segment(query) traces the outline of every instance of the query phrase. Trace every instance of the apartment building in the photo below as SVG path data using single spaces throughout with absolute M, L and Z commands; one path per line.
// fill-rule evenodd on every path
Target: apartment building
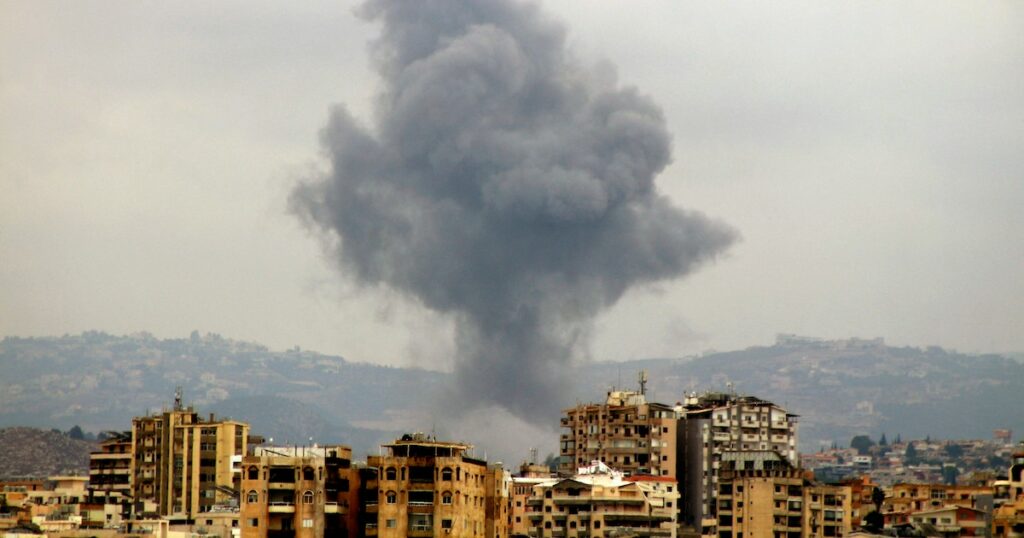
M 136 514 L 152 509 L 161 515 L 190 520 L 197 514 L 211 510 L 215 506 L 232 501 L 237 494 L 240 478 L 238 465 L 247 449 L 249 426 L 242 422 L 218 419 L 212 414 L 205 420 L 190 407 L 183 407 L 179 392 L 172 410 L 134 418 L 132 425 L 133 460 L 131 478 L 133 500 Z
M 406 537 L 483 537 L 487 530 L 487 515 L 488 495 L 487 478 L 489 471 L 486 462 L 468 455 L 472 445 L 450 442 L 443 442 L 422 434 L 410 434 L 382 447 L 384 454 L 367 458 L 367 466 L 376 469 L 376 490 L 365 488 L 367 517 L 364 524 L 365 535 L 385 538 Z M 372 505 L 371 496 L 376 496 L 377 502 Z
M 911 522 L 910 516 L 915 513 L 940 509 L 949 505 L 964 506 L 974 508 L 979 507 L 979 501 L 986 505 L 991 503 L 994 491 L 992 487 L 982 486 L 935 484 L 900 483 L 892 486 L 883 502 L 882 511 L 887 521 L 895 524 Z
M 501 464 L 489 466 L 485 479 L 485 531 L 484 536 L 488 538 L 509 538 L 511 517 L 512 485 L 511 473 L 505 470 Z
M 530 520 L 527 516 L 527 501 L 533 494 L 534 487 L 540 484 L 552 485 L 558 482 L 556 475 L 546 466 L 532 463 L 524 463 L 520 466 L 518 475 L 513 477 L 510 489 L 511 494 L 509 519 L 508 523 L 510 535 L 514 537 L 521 537 L 528 536 L 531 528 Z
M 338 445 L 318 447 L 257 447 L 242 460 L 241 497 L 239 515 L 242 538 L 299 538 L 358 537 L 358 471 L 352 467 L 352 453 L 350 447 Z
M 797 417 L 774 403 L 751 396 L 739 396 L 728 393 L 706 393 L 699 396 L 694 394 L 689 396 L 679 410 L 682 420 L 682 425 L 678 451 L 686 471 L 683 485 L 683 522 L 698 528 L 709 528 L 715 526 L 719 473 L 724 455 L 731 452 L 762 451 L 776 452 L 791 467 L 798 467 L 797 438 L 798 428 Z
M 88 490 L 91 503 L 99 505 L 116 505 L 127 503 L 131 497 L 133 453 L 132 436 L 130 431 L 124 432 L 109 432 L 109 437 L 100 442 L 100 450 L 90 453 Z
M 678 414 L 675 408 L 663 404 L 646 402 L 645 389 L 638 391 L 609 391 L 603 404 L 582 404 L 563 410 L 561 425 L 566 431 L 561 435 L 559 472 L 568 475 L 595 460 L 622 471 L 626 475 L 641 474 L 677 478 L 680 474 L 680 461 L 677 456 Z M 642 377 L 641 388 L 647 379 Z
M 676 510 L 673 503 L 678 499 L 678 489 L 674 479 L 658 477 L 626 477 L 620 472 L 615 471 L 596 460 L 593 465 L 570 478 L 546 479 L 533 485 L 531 493 L 526 502 L 526 517 L 529 523 L 524 530 L 517 526 L 512 534 L 534 537 L 599 538 L 607 536 L 661 536 L 674 538 L 676 534 Z
M 790 538 L 811 538 L 847 536 L 851 531 L 851 487 L 816 484 L 810 480 L 808 472 L 795 468 L 773 451 L 731 453 L 719 470 L 718 493 L 715 498 L 717 515 L 715 525 L 718 538 L 759 537 Z

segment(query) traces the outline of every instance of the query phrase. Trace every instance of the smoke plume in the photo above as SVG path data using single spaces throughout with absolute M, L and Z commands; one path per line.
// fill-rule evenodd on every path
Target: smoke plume
M 595 315 L 612 305 L 633 285 L 683 276 L 724 250 L 734 239 L 732 228 L 676 206 L 658 192 L 653 179 L 670 163 L 670 139 L 660 107 L 632 88 L 619 86 L 607 69 L 590 69 L 573 59 L 566 49 L 563 27 L 545 18 L 536 6 L 510 1 L 480 0 L 369 0 L 359 13 L 382 24 L 382 34 L 372 45 L 374 65 L 383 82 L 371 128 L 360 124 L 341 105 L 333 110 L 321 139 L 331 164 L 327 171 L 300 184 L 291 195 L 292 209 L 323 237 L 341 272 L 361 284 L 388 286 L 455 320 L 457 353 L 455 370 L 457 386 L 469 404 L 501 406 L 529 420 L 544 420 L 560 401 L 558 388 Z

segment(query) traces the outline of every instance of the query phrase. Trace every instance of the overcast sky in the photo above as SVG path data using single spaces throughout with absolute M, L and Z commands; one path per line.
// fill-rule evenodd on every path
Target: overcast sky
M 936 344 L 972 352 L 1024 351 L 1024 3 L 806 3 L 612 2 L 579 0 L 543 3 L 568 29 L 570 47 L 582 62 L 614 64 L 622 83 L 636 87 L 663 107 L 674 142 L 673 164 L 658 178 L 658 187 L 678 204 L 730 223 L 743 237 L 724 257 L 683 280 L 634 290 L 597 322 L 589 352 L 596 360 L 672 356 L 770 343 L 778 331 L 834 338 L 884 336 L 892 343 L 919 346 Z M 146 330 L 162 337 L 184 337 L 195 328 L 282 349 L 294 345 L 365 361 L 446 369 L 452 350 L 450 322 L 388 290 L 362 290 L 336 276 L 315 239 L 286 209 L 287 195 L 297 180 L 325 165 L 317 138 L 332 103 L 345 103 L 356 116 L 369 121 L 378 81 L 369 66 L 366 43 L 378 29 L 355 16 L 348 2 L 52 2 L 0 1 L 0 335 L 56 335 L 94 329 L 121 334 Z

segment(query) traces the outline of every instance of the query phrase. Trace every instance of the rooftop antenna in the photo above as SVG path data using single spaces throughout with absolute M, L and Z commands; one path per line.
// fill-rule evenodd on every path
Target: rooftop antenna
M 638 376 L 640 389 L 640 395 L 646 395 L 646 386 L 648 379 L 648 374 L 646 369 L 641 369 Z
M 174 411 L 181 411 L 182 407 L 183 391 L 180 385 L 175 388 L 174 407 Z

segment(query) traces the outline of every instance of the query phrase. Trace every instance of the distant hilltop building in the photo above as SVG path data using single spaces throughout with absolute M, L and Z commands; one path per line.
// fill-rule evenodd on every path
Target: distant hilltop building
M 817 347 L 838 350 L 874 349 L 885 347 L 885 341 L 883 337 L 871 338 L 860 338 L 856 337 L 840 340 L 828 340 L 821 338 L 796 335 L 797 334 L 778 333 L 776 336 L 776 346 L 785 347 Z

